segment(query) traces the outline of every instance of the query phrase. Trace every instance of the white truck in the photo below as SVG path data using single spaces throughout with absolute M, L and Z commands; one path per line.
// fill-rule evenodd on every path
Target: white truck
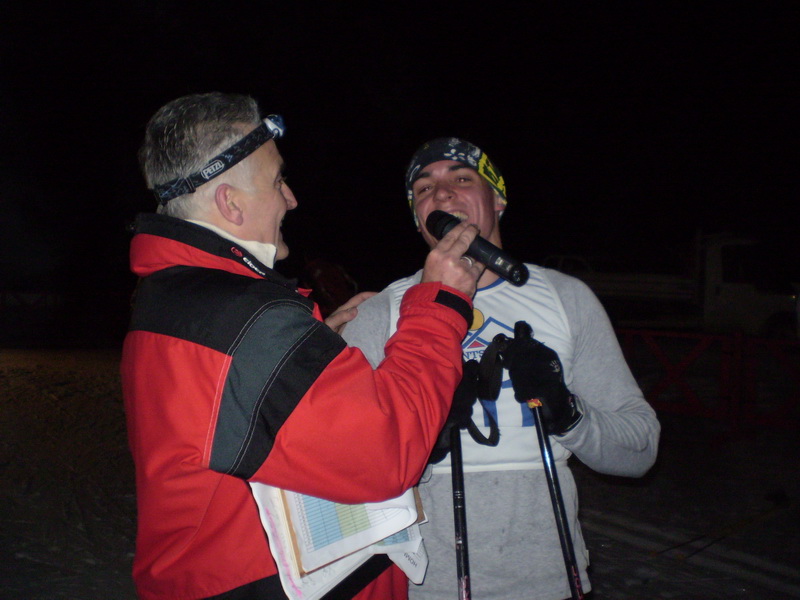
M 616 327 L 631 328 L 687 329 L 721 333 L 740 332 L 749 335 L 797 339 L 800 332 L 798 325 L 798 295 L 800 284 L 779 274 L 781 257 L 766 257 L 759 241 L 727 234 L 697 236 L 691 265 L 684 274 L 669 274 L 600 270 L 583 257 L 563 255 L 548 256 L 542 265 L 573 275 L 586 282 L 599 297 Z

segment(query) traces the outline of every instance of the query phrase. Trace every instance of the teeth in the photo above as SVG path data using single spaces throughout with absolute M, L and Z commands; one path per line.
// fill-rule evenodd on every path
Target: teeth
M 464 221 L 468 220 L 468 215 L 465 213 L 456 211 L 451 213 L 450 214 L 458 218 L 462 221 Z

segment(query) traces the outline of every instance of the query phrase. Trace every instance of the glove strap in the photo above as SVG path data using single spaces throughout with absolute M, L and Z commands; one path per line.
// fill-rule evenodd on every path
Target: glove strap
M 563 435 L 574 429 L 583 418 L 583 413 L 580 408 L 579 397 L 573 394 L 569 394 L 569 402 L 573 409 L 573 416 L 564 429 L 561 430 L 557 435 Z
M 478 444 L 495 447 L 499 442 L 499 428 L 492 414 L 485 411 L 484 412 L 489 421 L 490 432 L 488 439 L 479 429 L 471 418 L 467 426 L 467 430 L 474 441 Z
M 477 392 L 480 399 L 487 400 L 497 400 L 500 392 L 502 380 L 503 365 L 501 353 L 508 345 L 508 338 L 502 334 L 497 334 L 484 351 L 479 364 L 479 372 Z

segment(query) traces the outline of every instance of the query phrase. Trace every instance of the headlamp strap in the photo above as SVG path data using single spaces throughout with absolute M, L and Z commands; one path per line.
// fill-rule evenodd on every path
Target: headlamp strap
M 194 192 L 199 187 L 208 181 L 220 175 L 231 168 L 251 154 L 270 139 L 281 137 L 285 130 L 282 118 L 277 115 L 270 115 L 257 128 L 206 163 L 200 170 L 185 177 L 172 180 L 164 184 L 154 186 L 153 191 L 160 205 L 164 205 L 171 200 L 177 197 Z

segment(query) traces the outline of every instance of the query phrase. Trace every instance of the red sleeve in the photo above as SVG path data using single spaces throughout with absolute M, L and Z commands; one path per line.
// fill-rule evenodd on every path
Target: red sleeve
M 462 312 L 448 307 L 448 302 L 461 302 L 466 307 L 472 306 L 466 297 L 437 283 L 416 285 L 406 293 L 401 306 L 397 332 L 387 344 L 385 361 L 374 371 L 359 349 L 347 347 L 328 365 L 306 393 L 278 432 L 272 451 L 251 479 L 307 494 L 347 503 L 378 501 L 397 496 L 417 483 L 448 412 L 454 390 L 461 376 L 461 340 L 466 333 L 467 323 Z M 449 296 L 443 303 L 442 294 Z

